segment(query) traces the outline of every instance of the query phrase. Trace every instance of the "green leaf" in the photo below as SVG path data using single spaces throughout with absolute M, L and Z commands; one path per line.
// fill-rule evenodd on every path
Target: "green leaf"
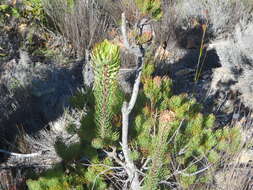
M 0 11 L 6 11 L 9 7 L 10 9 L 10 6 L 6 4 L 2 4 L 4 5 L 0 5 Z
M 19 18 L 20 16 L 20 14 L 18 10 L 19 9 L 13 8 L 11 10 L 13 16 L 16 16 L 14 17 Z

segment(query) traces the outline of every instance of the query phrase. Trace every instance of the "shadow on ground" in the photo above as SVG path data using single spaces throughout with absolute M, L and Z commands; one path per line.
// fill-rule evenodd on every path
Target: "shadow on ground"
M 4 82 L 0 84 L 0 106 L 1 104 L 0 113 L 0 148 L 17 152 L 19 151 L 15 143 L 17 139 L 19 132 L 25 131 L 26 133 L 31 135 L 35 134 L 42 129 L 48 127 L 48 123 L 55 120 L 62 115 L 65 109 L 70 106 L 69 99 L 83 84 L 82 79 L 82 68 L 83 60 L 66 66 L 62 66 L 52 67 L 45 72 L 42 78 L 38 78 L 34 77 L 31 81 L 31 84 L 25 87 L 17 88 L 12 92 L 9 91 Z M 1 162 L 9 158 L 8 156 L 0 153 Z M 7 70 L 1 70 L 0 76 Z M 20 64 L 14 61 L 13 64 Z

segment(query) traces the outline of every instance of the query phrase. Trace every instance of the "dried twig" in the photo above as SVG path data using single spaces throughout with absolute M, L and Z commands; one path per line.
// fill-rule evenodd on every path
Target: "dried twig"
M 21 158 L 28 158 L 42 155 L 44 153 L 42 151 L 34 153 L 27 154 L 15 153 L 11 152 L 1 149 L 0 148 L 0 152 L 6 154 L 10 156 Z

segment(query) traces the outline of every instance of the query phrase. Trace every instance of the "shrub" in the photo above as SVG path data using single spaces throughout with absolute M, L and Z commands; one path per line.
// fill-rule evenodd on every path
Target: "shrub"
M 143 75 L 143 91 L 139 96 L 141 100 L 137 102 L 144 102 L 144 105 L 135 105 L 140 107 L 132 126 L 135 131 L 131 142 L 133 147 L 137 147 L 133 151 L 139 152 L 139 159 L 144 158 L 151 160 L 148 166 L 147 175 L 144 181 L 145 189 L 157 189 L 159 182 L 163 180 L 168 180 L 168 176 L 171 176 L 170 180 L 176 179 L 179 184 L 185 188 L 189 187 L 190 185 L 203 182 L 205 180 L 210 180 L 210 178 L 205 179 L 206 175 L 196 175 L 202 168 L 207 168 L 216 163 L 220 160 L 223 152 L 235 151 L 241 141 L 238 128 L 231 129 L 224 129 L 214 130 L 214 123 L 215 119 L 214 115 L 204 115 L 200 113 L 202 107 L 193 99 L 188 98 L 186 94 L 182 94 L 176 96 L 172 94 L 171 87 L 172 83 L 170 79 L 165 77 L 153 77 Z M 228 142 L 233 143 L 235 150 L 229 150 Z M 146 70 L 153 67 L 147 64 Z
M 42 0 L 43 6 L 46 12 L 52 20 L 56 26 L 66 39 L 70 41 L 73 47 L 76 51 L 78 56 L 83 56 L 86 49 L 91 49 L 95 43 L 101 41 L 105 37 L 106 31 L 109 25 L 110 21 L 108 14 L 102 11 L 97 1 L 87 0 L 77 0 L 75 1 L 71 0 L 67 1 L 63 0 L 53 0 L 55 1 L 47 0 Z
M 98 131 L 99 135 L 98 136 L 102 139 L 97 139 L 94 141 L 96 145 L 94 146 L 101 148 L 104 146 L 98 142 L 105 142 L 109 143 L 111 141 L 116 141 L 119 137 L 118 133 L 113 132 L 112 124 L 112 120 L 114 113 L 113 107 L 115 106 L 115 100 L 117 100 L 117 90 L 119 90 L 116 81 L 117 75 L 119 71 L 120 66 L 119 47 L 115 46 L 106 40 L 104 42 L 94 47 L 93 53 L 92 60 L 94 68 L 95 76 L 93 92 L 95 107 L 95 114 L 96 124 Z
M 77 174 L 73 173 L 70 175 L 65 175 L 62 167 L 58 166 L 54 168 L 49 170 L 42 174 L 43 177 L 41 177 L 37 180 L 36 181 L 30 180 L 27 181 L 28 188 L 31 190 L 70 190 L 74 188 L 77 190 L 83 190 L 83 188 L 79 181 L 77 181 L 81 179 L 80 178 Z
M 123 96 L 117 87 L 116 75 L 119 69 L 120 60 L 118 47 L 105 40 L 104 42 L 95 46 L 92 57 L 93 65 L 95 71 L 94 86 L 92 90 L 89 90 L 86 96 L 86 104 L 87 114 L 82 120 L 80 129 L 76 128 L 74 124 L 70 126 L 73 130 L 68 131 L 79 134 L 80 140 L 80 145 L 70 146 L 67 147 L 63 144 L 57 147 L 65 158 L 64 162 L 65 170 L 70 171 L 69 177 L 77 173 L 75 181 L 67 184 L 75 188 L 78 185 L 90 189 L 104 189 L 108 188 L 109 184 L 118 189 L 128 188 L 131 178 L 129 170 L 135 170 L 141 174 L 138 179 L 141 187 L 148 190 L 160 189 L 177 184 L 182 188 L 186 189 L 193 185 L 205 183 L 213 178 L 208 174 L 208 169 L 215 166 L 221 158 L 224 153 L 232 153 L 236 151 L 240 143 L 240 136 L 238 128 L 234 128 L 214 129 L 214 123 L 215 119 L 214 115 L 205 115 L 201 113 L 201 105 L 197 103 L 194 99 L 188 97 L 187 94 L 174 95 L 171 89 L 172 85 L 172 81 L 168 77 L 152 76 L 155 70 L 155 64 L 144 64 L 142 79 L 143 89 L 139 92 L 139 96 L 136 103 L 133 115 L 131 116 L 129 136 L 130 157 L 122 153 L 123 146 L 121 147 L 119 141 L 119 133 L 121 129 L 121 118 L 119 114 Z M 49 187 L 49 183 L 59 184 L 58 189 L 68 189 L 69 187 L 63 187 L 66 174 L 61 171 L 57 178 L 49 178 L 47 174 L 38 180 L 28 182 L 30 189 L 38 189 L 45 185 Z M 79 94 L 73 100 L 73 102 L 85 102 L 79 99 L 85 96 Z M 75 160 L 77 164 L 75 167 L 70 164 Z M 128 163 L 132 162 L 133 166 Z

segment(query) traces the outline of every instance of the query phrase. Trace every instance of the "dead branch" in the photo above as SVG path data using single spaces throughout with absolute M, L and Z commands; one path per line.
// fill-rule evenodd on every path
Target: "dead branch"
M 122 148 L 125 159 L 126 170 L 129 178 L 130 183 L 131 181 L 130 187 L 131 189 L 136 190 L 140 189 L 140 184 L 138 170 L 130 156 L 130 150 L 128 146 L 128 140 L 129 120 L 129 116 L 133 109 L 137 99 L 141 79 L 141 75 L 144 62 L 144 51 L 142 47 L 141 46 L 131 47 L 129 43 L 127 38 L 125 13 L 123 13 L 122 16 L 122 24 L 121 28 L 123 37 L 123 41 L 126 48 L 127 49 L 133 53 L 137 57 L 138 65 L 136 73 L 136 77 L 132 93 L 131 98 L 129 102 L 124 102 L 122 108 Z
M 11 156 L 19 158 L 29 158 L 37 156 L 41 156 L 43 153 L 42 151 L 34 153 L 27 154 L 15 153 L 11 152 L 1 149 L 0 148 L 0 152 L 8 155 Z

